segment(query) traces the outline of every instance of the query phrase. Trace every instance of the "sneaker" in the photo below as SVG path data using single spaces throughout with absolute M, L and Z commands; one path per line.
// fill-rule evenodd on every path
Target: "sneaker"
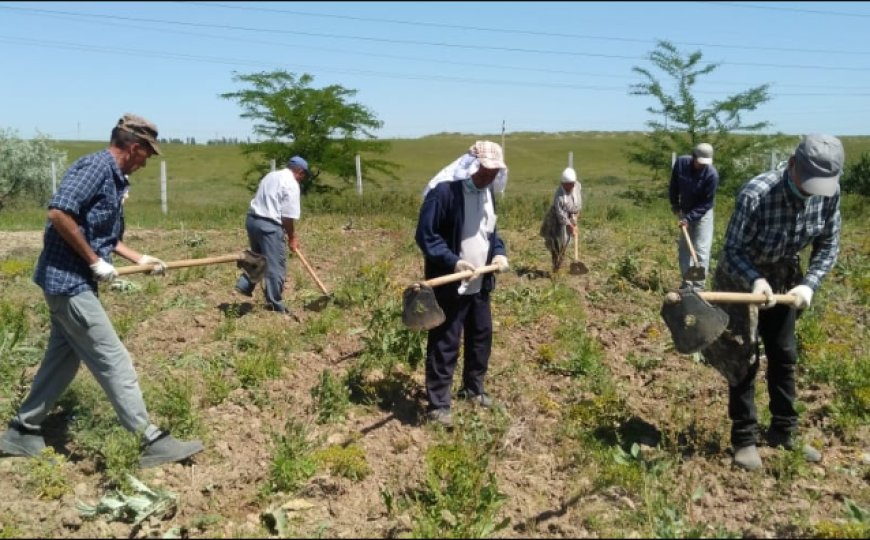
M 436 409 L 430 410 L 427 415 L 430 422 L 439 424 L 448 429 L 453 427 L 452 415 L 450 409 L 445 408 Z
M 140 458 L 140 467 L 145 468 L 154 467 L 165 463 L 181 461 L 191 456 L 204 450 L 201 441 L 179 441 L 167 432 L 164 431 L 155 439 L 147 444 Z
M 42 435 L 37 431 L 28 430 L 11 423 L 10 426 L 0 437 L 0 453 L 11 456 L 26 457 L 34 457 L 39 456 L 41 452 L 45 447 L 45 443 Z
M 237 286 L 234 287 L 235 292 L 236 292 L 241 295 L 250 298 L 254 297 L 253 296 L 252 292 L 248 292 L 244 290 Z
M 762 463 L 756 445 L 750 445 L 742 447 L 736 449 L 734 453 L 734 463 L 738 466 L 749 471 L 753 471 L 762 468 Z
M 791 435 L 776 431 L 769 431 L 766 435 L 767 443 L 773 448 L 781 447 L 788 451 L 793 451 L 795 447 L 795 438 Z M 804 457 L 807 462 L 816 463 L 821 461 L 821 453 L 811 445 L 804 443 L 801 449 Z
M 484 408 L 491 408 L 493 404 L 492 400 L 486 393 L 476 394 L 471 394 L 467 389 L 463 389 L 459 391 L 458 396 L 459 399 L 471 402 Z

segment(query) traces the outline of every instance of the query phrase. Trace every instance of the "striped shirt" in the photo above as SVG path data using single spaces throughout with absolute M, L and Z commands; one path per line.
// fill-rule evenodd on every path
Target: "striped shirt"
M 81 157 L 66 172 L 57 190 L 47 207 L 64 211 L 75 220 L 80 231 L 96 254 L 111 263 L 111 254 L 123 236 L 124 224 L 122 201 L 123 194 L 130 186 L 108 149 Z M 47 294 L 73 296 L 89 290 L 96 291 L 97 285 L 88 264 L 65 241 L 49 220 L 44 231 L 44 247 L 38 260 L 33 279 Z
M 729 222 L 725 235 L 722 260 L 723 270 L 749 289 L 754 280 L 764 277 L 756 266 L 780 263 L 789 263 L 798 260 L 800 252 L 812 242 L 812 250 L 806 274 L 802 283 L 816 291 L 824 277 L 835 264 L 839 250 L 839 237 L 841 222 L 839 190 L 833 197 L 812 196 L 804 200 L 792 192 L 788 185 L 788 173 L 785 168 L 761 174 L 747 182 L 738 193 L 733 214 Z

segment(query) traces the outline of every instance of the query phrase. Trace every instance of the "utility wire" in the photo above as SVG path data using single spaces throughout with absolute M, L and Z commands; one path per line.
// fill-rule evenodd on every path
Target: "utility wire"
M 515 47 L 503 47 L 483 45 L 471 45 L 442 42 L 434 42 L 410 40 L 402 40 L 341 34 L 326 34 L 302 31 L 294 28 L 294 34 L 335 39 L 340 39 L 408 45 L 419 45 L 478 50 L 485 50 L 569 56 L 593 57 L 614 59 L 643 60 L 647 58 L 633 56 L 597 53 L 540 49 L 531 49 Z M 270 28 L 259 28 L 243 26 L 184 22 L 161 19 L 139 18 L 112 15 L 84 14 L 55 10 L 48 10 L 0 6 L 0 9 L 34 12 L 52 14 L 61 14 L 79 17 L 87 17 L 155 23 L 232 30 L 262 32 L 282 32 L 286 29 Z M 832 71 L 870 71 L 868 67 L 845 67 L 818 65 L 733 62 L 713 62 L 723 65 L 748 66 L 787 69 L 808 69 Z

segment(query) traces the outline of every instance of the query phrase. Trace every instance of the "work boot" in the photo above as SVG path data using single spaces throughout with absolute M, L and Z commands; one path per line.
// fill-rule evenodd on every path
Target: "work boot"
M 740 467 L 750 471 L 756 470 L 762 467 L 762 462 L 755 445 L 750 445 L 735 449 L 734 456 L 734 463 Z
M 9 427 L 0 437 L 0 453 L 11 456 L 28 457 L 34 457 L 39 456 L 41 452 L 45 447 L 45 443 L 43 437 L 39 431 L 26 429 L 14 422 L 10 422 Z
M 436 409 L 430 410 L 427 415 L 430 422 L 439 424 L 448 429 L 453 429 L 453 424 L 451 412 L 449 408 L 440 408 Z
M 205 449 L 200 441 L 179 441 L 167 432 L 163 431 L 157 438 L 146 444 L 145 448 L 140 457 L 140 467 L 145 468 L 154 467 L 165 463 L 181 461 Z
M 484 393 L 474 395 L 468 389 L 461 389 L 457 395 L 458 399 L 468 401 L 487 409 L 492 407 L 493 403 L 490 397 Z
M 790 434 L 773 430 L 769 430 L 766 435 L 767 443 L 773 448 L 781 447 L 788 451 L 793 451 L 796 443 L 794 436 Z M 807 462 L 816 463 L 821 461 L 821 455 L 819 451 L 809 444 L 803 444 L 801 449 L 804 457 Z

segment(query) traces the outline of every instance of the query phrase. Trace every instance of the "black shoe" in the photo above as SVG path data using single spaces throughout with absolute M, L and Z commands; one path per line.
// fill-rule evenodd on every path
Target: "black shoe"
M 0 437 L 0 453 L 11 456 L 28 457 L 38 457 L 45 447 L 44 439 L 40 432 L 25 429 L 11 422 L 9 427 Z
M 179 441 L 167 432 L 162 432 L 157 438 L 146 444 L 145 448 L 140 458 L 140 467 L 145 468 L 154 467 L 165 463 L 181 461 L 191 456 L 204 450 L 201 441 Z

